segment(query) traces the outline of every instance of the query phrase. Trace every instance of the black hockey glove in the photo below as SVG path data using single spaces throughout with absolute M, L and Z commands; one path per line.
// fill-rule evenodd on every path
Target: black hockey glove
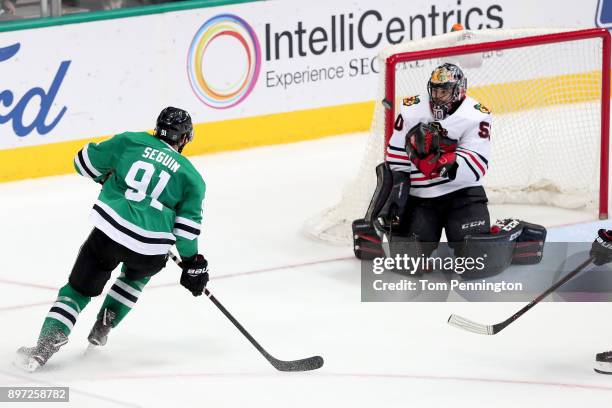
M 195 296 L 201 296 L 209 279 L 208 268 L 208 263 L 202 254 L 198 254 L 185 260 L 181 263 L 183 270 L 181 275 L 180 284 L 191 292 Z
M 598 236 L 594 241 L 591 248 L 590 256 L 594 258 L 593 263 L 599 266 L 608 263 L 612 262 L 612 230 L 599 229 Z

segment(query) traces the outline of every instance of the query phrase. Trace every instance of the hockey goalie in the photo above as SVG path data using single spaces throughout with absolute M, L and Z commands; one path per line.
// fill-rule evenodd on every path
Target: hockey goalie
M 499 273 L 511 263 L 536 263 L 541 259 L 546 230 L 541 226 L 513 219 L 501 220 L 491 227 L 486 195 L 482 182 L 490 165 L 492 114 L 484 105 L 466 95 L 467 80 L 459 65 L 445 63 L 434 69 L 427 84 L 427 94 L 407 97 L 402 100 L 400 111 L 395 120 L 393 132 L 386 148 L 385 162 L 377 167 L 377 187 L 365 217 L 353 222 L 354 249 L 357 258 L 366 259 L 384 255 L 382 243 L 401 242 L 418 242 L 419 254 L 429 257 L 436 248 L 444 231 L 455 256 L 478 256 L 487 253 L 491 263 L 481 277 Z

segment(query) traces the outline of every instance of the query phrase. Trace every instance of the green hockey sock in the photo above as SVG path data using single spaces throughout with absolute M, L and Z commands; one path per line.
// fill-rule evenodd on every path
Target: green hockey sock
M 107 308 L 111 310 L 115 313 L 116 317 L 112 322 L 112 326 L 116 327 L 119 323 L 132 309 L 135 305 L 145 286 L 149 281 L 151 277 L 146 277 L 136 280 L 131 280 L 127 278 L 123 272 L 116 280 L 110 289 L 103 303 L 98 315 L 99 319 Z
M 91 300 L 90 296 L 85 296 L 76 291 L 69 283 L 60 289 L 56 300 L 46 317 L 40 332 L 39 338 L 46 336 L 49 333 L 59 330 L 68 336 L 76 323 L 79 314 Z

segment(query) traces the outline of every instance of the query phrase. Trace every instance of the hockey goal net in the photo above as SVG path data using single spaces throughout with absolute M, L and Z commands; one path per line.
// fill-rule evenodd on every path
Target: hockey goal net
M 468 82 L 467 93 L 492 111 L 493 121 L 491 133 L 492 153 L 490 168 L 484 180 L 490 203 L 522 203 L 548 205 L 569 208 L 596 208 L 601 218 L 607 218 L 609 109 L 610 95 L 610 36 L 606 29 L 591 29 L 575 31 L 532 29 L 509 30 L 456 31 L 434 37 L 391 46 L 379 55 L 380 69 L 377 101 L 365 152 L 354 178 L 344 189 L 340 203 L 306 222 L 306 233 L 322 239 L 337 242 L 351 242 L 351 221 L 363 217 L 375 188 L 375 166 L 384 160 L 384 147 L 390 136 L 395 115 L 404 97 L 427 93 L 426 84 L 434 67 L 444 62 L 453 62 L 462 67 Z

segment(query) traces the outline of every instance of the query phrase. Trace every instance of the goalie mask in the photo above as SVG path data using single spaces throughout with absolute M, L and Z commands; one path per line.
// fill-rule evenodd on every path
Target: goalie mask
M 456 109 L 466 96 L 467 82 L 465 75 L 457 65 L 446 63 L 434 69 L 428 82 L 428 91 L 432 113 L 435 120 L 443 120 Z

